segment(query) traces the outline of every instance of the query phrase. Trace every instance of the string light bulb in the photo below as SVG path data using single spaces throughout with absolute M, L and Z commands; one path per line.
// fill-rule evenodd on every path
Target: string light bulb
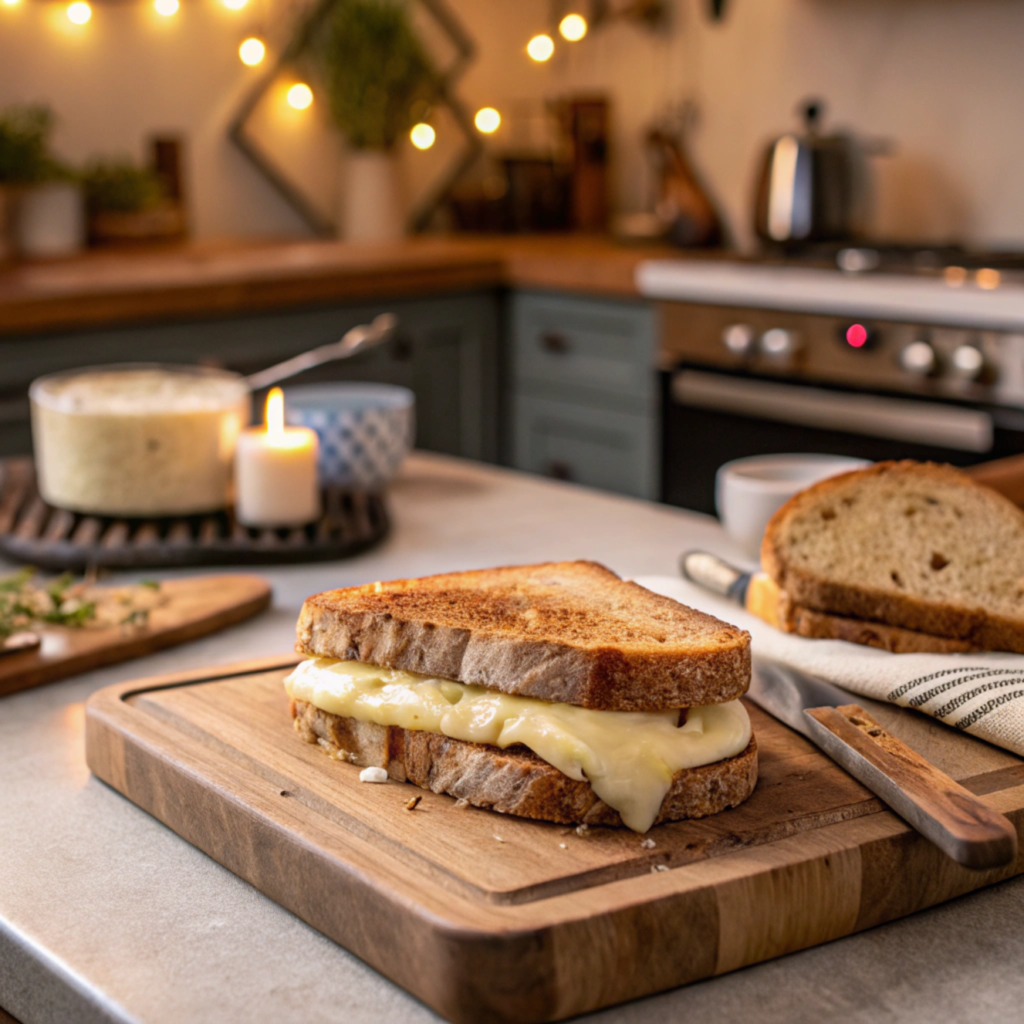
M 546 34 L 538 34 L 531 39 L 527 45 L 527 53 L 535 62 L 545 62 L 553 55 L 554 49 L 554 43 L 550 36 Z
M 434 145 L 436 138 L 436 133 L 432 126 L 421 122 L 413 126 L 410 132 L 410 139 L 413 145 L 420 150 L 426 150 L 430 148 Z
M 263 42 L 259 38 L 251 37 L 244 40 L 239 47 L 239 56 L 242 62 L 248 66 L 255 66 L 260 64 L 264 60 L 266 52 L 266 48 Z
M 3 3 L 8 6 L 15 6 L 20 0 L 3 0 Z
M 76 0 L 68 6 L 66 14 L 69 20 L 76 25 L 84 25 L 91 19 L 92 13 L 90 5 L 84 0 Z
M 487 107 L 479 109 L 475 115 L 474 122 L 475 126 L 482 133 L 487 134 L 491 134 L 497 130 L 501 123 L 501 117 L 498 111 L 491 107 Z
M 297 110 L 304 110 L 311 106 L 313 99 L 313 95 L 312 91 L 308 85 L 304 83 L 295 83 L 289 89 L 287 95 L 287 100 L 290 106 Z
M 224 5 L 231 10 L 239 10 L 245 6 L 248 0 L 223 0 Z
M 569 13 L 559 22 L 559 32 L 562 37 L 570 42 L 575 42 L 584 38 L 588 30 L 588 25 L 586 19 L 582 16 L 576 13 Z
M 157 13 L 165 17 L 170 17 L 178 12 L 180 5 L 179 0 L 154 0 L 154 7 Z

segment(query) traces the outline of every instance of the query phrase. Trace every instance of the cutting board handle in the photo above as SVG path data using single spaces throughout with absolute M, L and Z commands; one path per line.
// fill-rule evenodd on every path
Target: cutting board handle
M 896 812 L 959 864 L 978 870 L 1001 868 L 1015 862 L 1017 853 L 1017 833 L 1011 822 L 889 733 L 858 705 L 806 709 L 813 738 L 830 756 L 876 793 Z

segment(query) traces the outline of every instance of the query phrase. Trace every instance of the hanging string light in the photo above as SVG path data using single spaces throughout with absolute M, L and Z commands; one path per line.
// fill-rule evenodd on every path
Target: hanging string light
M 311 106 L 313 99 L 313 95 L 312 91 L 308 85 L 304 83 L 295 83 L 289 89 L 287 93 L 287 101 L 290 106 L 297 110 L 304 110 Z
M 581 15 L 577 13 L 570 13 L 561 19 L 559 26 L 559 33 L 566 40 L 570 42 L 576 42 L 581 40 L 586 36 L 588 29 L 588 24 L 585 18 Z
M 179 0 L 154 0 L 154 8 L 159 15 L 166 17 L 170 17 L 177 13 L 180 7 Z
M 242 42 L 239 47 L 239 56 L 242 62 L 248 66 L 257 66 L 264 60 L 266 53 L 266 48 L 264 43 L 259 39 L 255 37 L 249 37 Z
M 428 124 L 422 122 L 413 126 L 410 132 L 410 139 L 414 147 L 420 150 L 426 150 L 432 147 L 436 139 L 436 133 L 433 127 Z
M 550 36 L 542 33 L 535 36 L 531 39 L 527 45 L 527 53 L 535 62 L 545 62 L 554 54 L 554 43 Z
M 499 112 L 493 107 L 484 107 L 477 111 L 474 119 L 474 123 L 477 129 L 482 133 L 487 134 L 491 134 L 497 130 L 501 123 L 501 117 Z
M 77 0 L 69 5 L 66 12 L 69 20 L 76 25 L 84 25 L 91 19 L 92 13 L 90 5 L 84 0 Z

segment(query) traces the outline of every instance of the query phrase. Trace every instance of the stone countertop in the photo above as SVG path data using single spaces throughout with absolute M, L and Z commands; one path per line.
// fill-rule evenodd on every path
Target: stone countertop
M 426 1007 L 195 849 L 89 774 L 83 751 L 84 700 L 92 691 L 116 682 L 289 651 L 300 601 L 314 591 L 372 580 L 499 564 L 580 557 L 598 558 L 622 574 L 673 573 L 680 550 L 701 546 L 737 560 L 737 553 L 711 518 L 447 458 L 418 455 L 410 459 L 392 492 L 395 530 L 382 547 L 346 562 L 267 569 L 276 590 L 273 609 L 249 623 L 190 644 L 0 700 L 0 1005 L 26 1024 L 121 1022 L 217 1024 L 228 1021 L 371 1024 L 383 1020 L 412 1024 L 440 1020 Z M 1017 1019 L 1024 996 L 1024 879 L 1018 878 L 896 923 L 768 963 L 594 1014 L 593 1021 L 646 1022 L 689 1019 L 741 1024 L 896 1021 L 914 1024 L 944 1020 L 971 1022 Z
M 357 245 L 326 241 L 247 241 L 199 242 L 147 249 L 96 250 L 68 260 L 26 263 L 0 270 L 0 336 L 75 329 L 91 326 L 201 318 L 376 298 L 430 295 L 504 286 L 541 288 L 637 299 L 633 270 L 642 259 L 686 255 L 683 251 L 656 244 L 625 246 L 599 235 L 491 236 L 423 236 L 392 243 Z

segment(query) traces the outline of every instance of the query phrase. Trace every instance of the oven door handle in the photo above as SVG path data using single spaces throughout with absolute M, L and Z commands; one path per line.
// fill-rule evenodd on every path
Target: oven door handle
M 762 419 L 859 435 L 879 437 L 977 453 L 988 453 L 993 447 L 994 423 L 989 413 L 936 402 L 927 402 L 870 395 L 847 394 L 818 388 L 744 379 L 695 370 L 679 370 L 672 375 L 671 390 L 673 399 L 683 405 Z

